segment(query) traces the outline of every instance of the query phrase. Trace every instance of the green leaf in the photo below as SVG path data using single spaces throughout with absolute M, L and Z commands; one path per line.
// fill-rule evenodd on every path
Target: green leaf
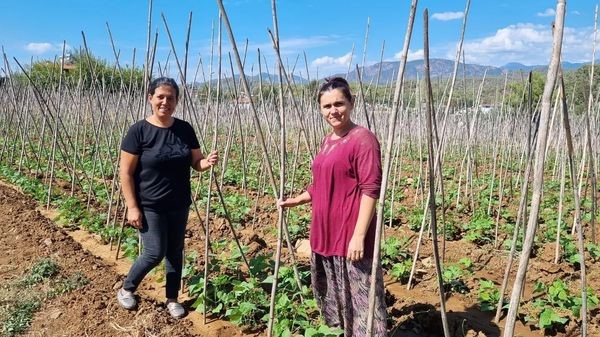
M 223 303 L 219 303 L 212 311 L 212 313 L 220 313 L 223 308 Z
M 562 325 L 564 325 L 568 320 L 568 318 L 560 317 L 553 309 L 549 308 L 545 308 L 540 315 L 540 318 L 538 326 L 542 329 L 545 329 L 550 328 L 556 323 Z
M 196 311 L 200 312 L 204 312 L 205 308 L 205 304 L 204 297 L 203 295 L 199 296 L 198 296 L 192 306 L 190 307 L 195 308 Z
M 282 332 L 280 336 L 283 337 L 291 337 L 292 335 L 291 331 L 287 328 L 283 331 Z
M 546 291 L 546 288 L 544 284 L 540 281 L 536 281 L 534 285 L 533 293 L 541 293 Z
M 320 333 L 315 329 L 311 327 L 308 327 L 305 332 L 304 337 L 316 337 L 320 336 Z

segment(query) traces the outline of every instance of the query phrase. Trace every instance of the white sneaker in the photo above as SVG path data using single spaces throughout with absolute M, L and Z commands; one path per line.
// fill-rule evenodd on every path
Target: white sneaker
M 186 310 L 185 309 L 179 302 L 170 300 L 172 301 L 167 301 L 167 302 L 166 306 L 169 313 L 173 318 L 178 319 L 182 318 L 186 314 Z
M 132 310 L 136 307 L 137 303 L 137 301 L 133 292 L 120 288 L 117 293 L 117 299 L 120 305 L 124 308 L 128 310 Z

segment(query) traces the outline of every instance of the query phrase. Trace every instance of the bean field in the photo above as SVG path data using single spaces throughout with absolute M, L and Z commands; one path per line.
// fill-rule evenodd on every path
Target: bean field
M 300 194 L 311 181 L 311 163 L 328 129 L 315 99 L 319 78 L 296 84 L 294 69 L 280 59 L 276 65 L 254 64 L 259 76 L 248 77 L 244 45 L 237 44 L 221 0 L 222 17 L 213 34 L 214 57 L 204 60 L 211 70 L 188 73 L 187 55 L 174 45 L 164 15 L 165 39 L 173 50 L 168 60 L 154 60 L 152 47 L 139 67 L 121 67 L 117 52 L 113 61 L 99 61 L 84 43 L 67 71 L 63 60 L 26 65 L 3 56 L 4 79 L 0 84 L 0 241 L 5 249 L 0 259 L 0 317 L 2 336 L 273 336 L 341 336 L 340 330 L 324 325 L 310 287 L 308 235 L 310 223 L 310 204 L 282 211 L 276 200 Z M 560 68 L 561 20 L 556 21 L 552 59 L 547 70 L 527 74 L 507 73 L 501 76 L 468 77 L 460 72 L 461 53 L 459 48 L 452 77 L 430 78 L 426 44 L 423 78 L 403 78 L 413 21 L 421 10 L 413 0 L 406 32 L 404 56 L 395 81 L 350 81 L 356 98 L 353 120 L 375 132 L 381 144 L 384 178 L 377 210 L 380 261 L 384 270 L 389 336 L 600 336 L 600 235 L 597 231 L 600 118 L 594 64 L 590 65 L 585 84 Z M 202 153 L 219 150 L 219 164 L 206 172 L 192 172 L 192 203 L 186 237 L 182 298 L 190 314 L 180 322 L 169 318 L 160 299 L 164 277 L 159 266 L 142 285 L 138 313 L 120 310 L 113 295 L 140 249 L 137 230 L 126 225 L 126 211 L 118 176 L 120 145 L 127 127 L 151 113 L 144 92 L 149 78 L 163 75 L 177 78 L 182 91 L 175 116 L 191 123 L 200 139 Z M 581 107 L 572 101 L 578 84 L 590 89 Z M 276 55 L 280 56 L 276 25 L 271 35 Z M 564 1 L 557 1 L 557 18 L 564 14 Z M 233 50 L 221 50 L 227 38 Z

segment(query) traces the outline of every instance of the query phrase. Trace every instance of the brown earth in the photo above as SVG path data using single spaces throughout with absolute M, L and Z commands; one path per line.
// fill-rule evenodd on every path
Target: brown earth
M 0 243 L 4 252 L 0 257 L 0 280 L 3 284 L 13 282 L 23 276 L 35 261 L 49 257 L 59 264 L 63 273 L 82 272 L 91 282 L 82 288 L 47 301 L 38 313 L 26 335 L 33 336 L 197 336 L 235 337 L 265 335 L 260 333 L 248 334 L 227 322 L 211 319 L 205 325 L 202 315 L 191 311 L 186 318 L 178 321 L 171 319 L 164 310 L 163 299 L 164 288 L 151 277 L 142 283 L 139 308 L 135 313 L 121 309 L 113 298 L 131 262 L 123 258 L 115 260 L 115 251 L 93 236 L 83 231 L 65 231 L 43 215 L 52 218 L 52 214 L 39 209 L 35 202 L 9 186 L 0 185 Z M 455 263 L 462 257 L 469 257 L 474 263 L 473 274 L 468 277 L 466 284 L 472 291 L 467 294 L 447 294 L 446 308 L 453 336 L 489 337 L 502 335 L 504 321 L 494 325 L 492 313 L 481 313 L 478 307 L 477 288 L 479 279 L 487 279 L 501 284 L 506 261 L 506 253 L 489 245 L 482 247 L 463 241 L 447 241 L 446 263 Z M 421 250 L 416 276 L 411 291 L 406 286 L 387 278 L 386 283 L 388 310 L 391 317 L 390 336 L 442 336 L 437 285 L 434 266 L 430 257 L 432 251 L 431 240 L 426 239 Z M 263 206 L 272 205 L 273 201 L 267 197 L 257 196 L 260 208 L 255 216 L 256 220 L 238 233 L 241 243 L 250 247 L 250 253 L 274 249 L 276 238 L 276 212 L 264 212 Z M 547 244 L 530 263 L 524 299 L 530 299 L 534 280 L 549 282 L 559 278 L 577 282 L 579 273 L 566 263 L 556 265 L 552 263 L 553 247 Z M 197 215 L 191 212 L 186 248 L 199 252 L 199 261 L 202 261 L 204 234 Z M 514 335 L 524 337 L 543 336 L 544 332 L 519 320 Z M 217 218 L 211 226 L 211 237 L 230 238 L 232 234 L 226 223 Z M 600 287 L 600 269 L 596 263 L 588 266 L 588 285 L 597 291 Z M 412 237 L 410 252 L 414 251 L 416 234 L 401 225 L 385 231 L 387 235 Z M 589 320 L 589 336 L 600 336 L 600 310 L 594 309 Z M 556 336 L 578 336 L 580 333 L 575 322 L 570 322 L 564 332 L 558 332 Z M 200 209 L 200 218 L 205 216 Z
M 127 311 L 119 307 L 114 296 L 131 262 L 124 260 L 114 261 L 114 251 L 110 251 L 107 246 L 98 244 L 93 237 L 80 231 L 68 232 L 60 228 L 39 211 L 35 202 L 9 186 L 0 185 L 0 245 L 2 249 L 0 256 L 0 283 L 4 285 L 11 284 L 22 278 L 34 263 L 44 258 L 50 258 L 60 266 L 61 274 L 70 275 L 79 271 L 91 282 L 77 290 L 63 294 L 45 302 L 40 311 L 36 313 L 30 328 L 25 335 L 30 336 L 173 336 L 177 337 L 192 336 L 214 336 L 218 337 L 241 336 L 237 328 L 226 322 L 214 321 L 204 326 L 202 318 L 195 311 L 182 320 L 173 320 L 165 310 L 160 294 L 165 292 L 156 282 L 145 281 L 139 292 L 139 305 L 137 311 Z M 6 298 L 0 298 L 0 304 L 9 302 Z M 78 243 L 73 237 L 81 240 L 83 244 Z

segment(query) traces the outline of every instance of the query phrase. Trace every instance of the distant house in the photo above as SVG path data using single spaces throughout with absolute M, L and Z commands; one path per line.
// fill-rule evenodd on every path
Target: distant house
M 250 97 L 249 97 L 244 93 L 242 93 L 237 99 L 237 103 L 243 105 L 249 105 L 251 101 Z
M 479 107 L 480 111 L 483 113 L 487 113 L 491 112 L 494 108 L 495 107 L 491 104 L 481 104 Z
M 59 56 L 59 61 L 63 66 L 62 65 L 62 69 L 64 72 L 68 72 L 71 70 L 75 69 L 75 65 L 73 62 L 72 57 L 70 53 L 66 53 L 63 61 L 62 55 L 60 58 Z
M 76 68 L 75 65 L 76 64 L 67 64 L 65 63 L 62 68 L 62 69 L 64 72 L 68 72 Z
M 455 110 L 454 114 L 462 115 L 466 113 L 471 114 L 479 112 L 485 114 L 493 112 L 497 107 L 497 105 L 484 103 L 477 106 L 473 106 L 465 108 L 465 107 Z
M 76 68 L 76 65 L 72 63 L 66 63 L 66 61 L 63 65 L 61 61 L 59 57 L 58 63 L 50 61 L 43 61 L 43 64 L 49 67 L 52 67 L 59 66 L 62 64 L 62 68 L 63 72 L 67 73 Z

